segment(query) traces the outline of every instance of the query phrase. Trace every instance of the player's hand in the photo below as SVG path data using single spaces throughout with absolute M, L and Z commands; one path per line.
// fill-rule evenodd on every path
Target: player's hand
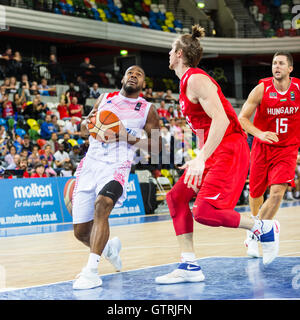
M 86 118 L 84 122 L 84 124 L 88 130 L 88 125 L 91 121 L 90 120 L 91 118 L 96 116 L 97 110 L 98 109 L 92 109 L 91 111 Z
M 117 133 L 109 129 L 105 131 L 106 138 L 105 143 L 111 143 L 121 141 L 127 141 L 128 137 L 128 134 L 126 129 L 122 122 L 120 120 L 119 128 L 119 132 Z
M 257 137 L 262 141 L 272 143 L 277 142 L 279 141 L 278 136 L 278 134 L 274 132 L 266 131 L 265 132 L 261 132 Z
M 184 183 L 187 184 L 188 188 L 192 188 L 195 192 L 198 192 L 199 190 L 198 186 L 200 185 L 205 166 L 205 162 L 200 157 L 196 157 L 195 159 L 188 161 L 182 166 L 181 165 L 180 169 L 186 169 L 185 177 L 184 179 Z
M 91 119 L 89 118 L 96 116 L 97 110 L 98 109 L 93 108 L 87 116 L 87 119 Z

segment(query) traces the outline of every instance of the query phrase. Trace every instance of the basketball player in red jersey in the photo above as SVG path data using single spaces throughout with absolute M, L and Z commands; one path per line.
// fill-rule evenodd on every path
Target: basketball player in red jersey
M 262 219 L 273 219 L 280 205 L 288 185 L 293 181 L 295 175 L 295 171 L 300 139 L 299 129 L 300 125 L 300 79 L 290 77 L 290 74 L 293 70 L 293 58 L 289 53 L 281 52 L 276 52 L 273 58 L 272 67 L 273 77 L 267 78 L 260 80 L 258 85 L 253 89 L 245 103 L 240 113 L 239 118 L 241 124 L 246 131 L 254 136 L 251 152 L 249 184 L 250 192 L 249 201 L 251 212 L 254 217 L 258 216 Z M 256 238 L 253 234 L 249 232 L 245 243 L 248 248 L 247 254 L 252 257 L 259 257 L 258 244 Z M 263 196 L 268 186 L 270 189 L 270 197 L 264 202 Z M 251 116 L 256 111 L 253 122 L 250 121 Z
M 254 232 L 262 242 L 264 254 L 263 261 L 266 265 L 273 261 L 277 254 L 279 230 L 276 226 L 276 222 L 265 220 L 258 220 L 243 216 L 234 210 L 246 180 L 249 166 L 249 148 L 244 133 L 233 108 L 223 94 L 217 82 L 202 70 L 197 67 L 202 56 L 201 38 L 204 34 L 204 29 L 197 25 L 192 27 L 192 34 L 181 35 L 173 44 L 169 56 L 169 68 L 173 70 L 180 79 L 180 104 L 184 115 L 192 130 L 198 135 L 203 133 L 204 144 L 197 154 L 196 158 L 184 164 L 185 172 L 167 195 L 167 201 L 174 227 L 181 251 L 181 264 L 171 273 L 155 278 L 156 283 L 165 284 L 184 282 L 196 282 L 205 280 L 201 269 L 196 260 L 193 245 L 193 220 L 205 225 L 216 227 L 243 228 Z M 196 197 L 192 212 L 189 206 L 189 202 L 195 195 Z

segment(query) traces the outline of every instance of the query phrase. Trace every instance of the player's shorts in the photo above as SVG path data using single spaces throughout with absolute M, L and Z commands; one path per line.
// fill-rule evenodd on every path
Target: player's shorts
M 250 150 L 246 138 L 240 134 L 236 133 L 225 137 L 213 154 L 206 162 L 205 169 L 202 178 L 200 189 L 197 195 L 197 199 L 202 199 L 208 202 L 215 207 L 219 209 L 234 209 L 239 199 L 247 178 L 249 169 Z
M 268 144 L 260 142 L 258 139 L 254 138 L 251 151 L 250 164 L 249 189 L 251 198 L 257 198 L 263 195 L 267 188 L 268 187 L 275 184 L 287 184 L 291 185 L 294 178 L 298 151 L 299 146 L 292 146 L 278 147 Z
M 117 181 L 123 186 L 123 193 L 115 205 L 117 207 L 121 206 L 126 198 L 126 192 L 131 166 L 131 161 L 126 161 L 122 163 L 107 163 L 103 161 L 95 160 L 87 156 L 79 164 L 75 173 L 76 179 L 72 200 L 73 206 L 72 212 L 73 224 L 85 223 L 94 219 L 94 208 L 96 199 L 99 193 L 107 183 L 113 180 Z

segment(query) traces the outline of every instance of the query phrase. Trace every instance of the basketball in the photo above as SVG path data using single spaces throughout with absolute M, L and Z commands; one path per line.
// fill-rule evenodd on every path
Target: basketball
M 73 177 L 66 182 L 64 189 L 64 199 L 65 205 L 67 209 L 71 216 L 72 214 L 72 198 L 75 185 L 75 180 Z
M 91 136 L 95 139 L 100 138 L 101 141 L 105 141 L 109 138 L 108 131 L 109 130 L 115 133 L 115 134 L 119 133 L 120 127 L 120 121 L 118 117 L 112 112 L 107 110 L 101 110 L 96 113 L 96 115 L 90 118 L 90 122 L 88 124 L 88 129 Z

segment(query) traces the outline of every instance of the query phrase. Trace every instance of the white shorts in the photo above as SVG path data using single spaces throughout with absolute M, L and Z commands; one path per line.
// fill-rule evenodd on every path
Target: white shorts
M 114 180 L 119 182 L 123 188 L 123 193 L 115 205 L 117 207 L 121 206 L 126 198 L 126 190 L 131 167 L 131 161 L 126 161 L 122 163 L 109 163 L 93 159 L 86 156 L 79 164 L 75 173 L 76 179 L 72 200 L 73 206 L 72 212 L 73 224 L 85 223 L 94 219 L 94 207 L 97 196 L 104 186 L 109 182 Z

